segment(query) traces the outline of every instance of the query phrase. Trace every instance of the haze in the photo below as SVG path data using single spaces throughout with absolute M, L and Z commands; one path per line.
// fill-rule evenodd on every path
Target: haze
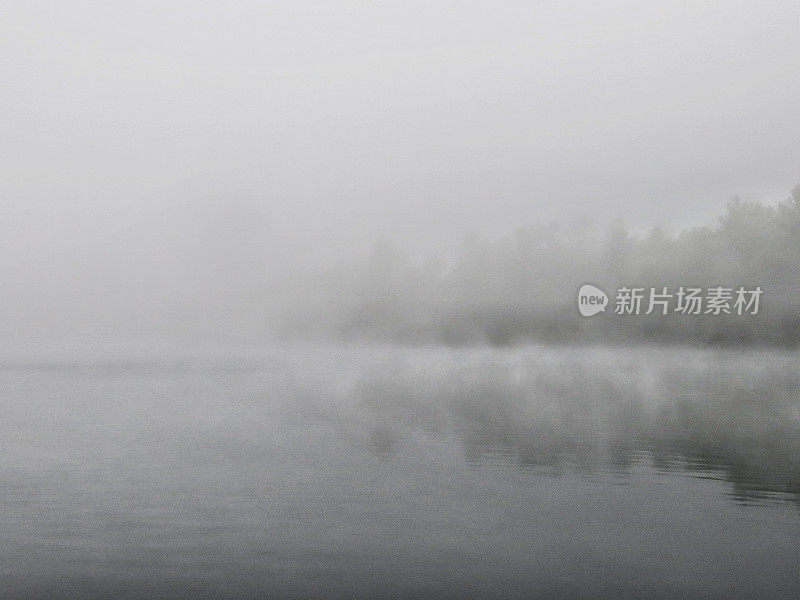
M 7 285 L 17 289 L 34 265 L 40 274 L 23 305 L 49 285 L 59 277 L 75 280 L 74 271 L 62 268 L 65 260 L 98 281 L 150 273 L 152 264 L 178 260 L 175 240 L 186 236 L 205 249 L 201 232 L 231 205 L 237 224 L 256 216 L 254 234 L 268 270 L 361 252 L 382 237 L 413 247 L 439 247 L 473 231 L 504 235 L 521 226 L 586 217 L 604 223 L 620 217 L 633 228 L 713 223 L 731 194 L 769 202 L 781 200 L 800 179 L 800 10 L 795 2 L 584 3 L 556 2 L 236 2 L 41 3 L 25 1 L 6 4 L 0 38 L 2 150 L 3 175 L 0 185 L 0 265 L 7 269 Z M 127 251 L 147 256 L 136 269 L 123 262 Z M 164 283 L 155 277 L 143 291 Z

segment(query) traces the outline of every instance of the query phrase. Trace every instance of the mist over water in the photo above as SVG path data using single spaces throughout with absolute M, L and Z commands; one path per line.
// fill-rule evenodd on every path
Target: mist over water
M 0 599 L 485 598 L 800 598 L 800 369 L 800 44 L 798 3 L 779 0 L 737 3 L 310 1 L 48 3 L 30 0 L 3 6 L 0 34 Z M 761 290 L 758 311 L 616 311 L 619 288 Z M 590 316 L 576 304 L 580 288 L 609 297 L 604 309 Z
M 2 488 L 4 545 L 2 591 L 5 597 L 323 597 L 443 595 L 447 597 L 522 597 L 529 594 L 593 596 L 793 597 L 800 588 L 795 566 L 800 547 L 797 370 L 795 354 L 682 350 L 568 350 L 539 347 L 512 350 L 317 346 L 277 349 L 225 359 L 196 356 L 173 360 L 15 364 L 3 365 Z

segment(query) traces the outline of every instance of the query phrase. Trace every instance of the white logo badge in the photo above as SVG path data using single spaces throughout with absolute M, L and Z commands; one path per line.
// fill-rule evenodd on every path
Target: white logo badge
M 589 284 L 581 285 L 578 295 L 578 308 L 581 315 L 586 317 L 594 315 L 600 312 L 604 312 L 608 302 L 608 296 L 601 289 Z

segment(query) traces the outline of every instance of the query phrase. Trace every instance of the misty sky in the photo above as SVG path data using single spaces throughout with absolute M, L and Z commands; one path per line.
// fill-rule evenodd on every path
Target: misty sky
M 710 223 L 732 193 L 763 200 L 781 200 L 800 179 L 800 6 L 797 2 L 404 2 L 400 1 L 274 2 L 25 2 L 5 2 L 0 21 L 1 94 L 0 265 L 10 265 L 84 244 L 168 211 L 191 218 L 196 203 L 238 201 L 262 209 L 276 242 L 355 248 L 385 234 L 425 242 L 473 230 L 506 232 L 530 223 L 586 215 L 604 219 L 622 215 L 631 225 Z

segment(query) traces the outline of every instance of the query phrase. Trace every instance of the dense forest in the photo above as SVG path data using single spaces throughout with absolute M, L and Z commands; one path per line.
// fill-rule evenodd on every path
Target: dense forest
M 800 345 L 800 185 L 784 201 L 774 206 L 733 198 L 716 226 L 693 227 L 671 235 L 656 227 L 646 235 L 634 236 L 619 222 L 597 235 L 588 223 L 578 222 L 566 228 L 555 225 L 522 228 L 501 239 L 487 239 L 472 232 L 451 253 L 419 259 L 387 241 L 376 244 L 371 253 L 356 265 L 349 264 L 284 282 L 282 299 L 277 302 L 278 334 L 285 338 L 325 337 L 338 340 L 355 339 L 383 342 L 505 345 L 526 342 L 553 343 L 610 343 L 635 341 L 708 345 L 761 345 L 789 347 Z M 666 314 L 615 314 L 613 292 L 624 286 L 677 290 L 681 286 L 707 289 L 718 286 L 763 289 L 758 314 L 680 314 L 671 310 Z M 612 295 L 610 310 L 591 318 L 581 317 L 576 306 L 576 292 L 583 283 L 593 283 Z

